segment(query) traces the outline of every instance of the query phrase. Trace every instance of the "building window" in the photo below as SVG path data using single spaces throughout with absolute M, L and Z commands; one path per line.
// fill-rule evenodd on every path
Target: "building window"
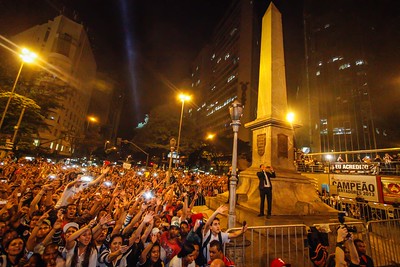
M 45 34 L 44 38 L 44 42 L 47 42 L 50 32 L 50 28 L 48 28 Z
M 320 75 L 320 71 L 319 70 L 316 72 L 316 76 L 319 76 Z
M 56 50 L 55 52 L 63 55 L 68 57 L 69 55 L 72 42 L 72 36 L 66 33 L 60 33 L 57 40 Z
M 342 69 L 350 68 L 351 67 L 350 63 L 346 63 L 342 65 L 339 67 L 339 70 L 344 70 Z
M 362 60 L 358 60 L 354 63 L 358 66 L 359 65 L 363 65 L 366 63 Z
M 230 75 L 232 76 L 228 77 L 227 82 L 228 83 L 232 81 L 236 76 L 234 75 Z

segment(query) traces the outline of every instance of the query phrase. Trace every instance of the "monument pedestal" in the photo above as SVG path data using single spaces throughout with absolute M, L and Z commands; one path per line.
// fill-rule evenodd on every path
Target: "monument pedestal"
M 337 211 L 324 203 L 320 200 L 316 192 L 316 189 L 311 179 L 303 176 L 293 171 L 274 168 L 277 178 L 271 178 L 273 188 L 272 191 L 273 198 L 272 203 L 272 215 L 320 215 L 337 216 Z M 260 199 L 258 186 L 259 184 L 259 180 L 256 174 L 260 169 L 257 167 L 251 167 L 240 173 L 240 179 L 241 183 L 237 191 L 238 197 L 237 203 L 242 206 L 259 214 Z M 265 204 L 265 208 L 267 209 L 267 204 Z

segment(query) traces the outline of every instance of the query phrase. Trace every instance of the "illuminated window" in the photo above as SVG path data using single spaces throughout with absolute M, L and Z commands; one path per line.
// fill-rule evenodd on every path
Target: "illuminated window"
M 217 65 L 221 60 L 221 59 L 220 57 L 217 61 Z
M 230 75 L 232 76 L 228 77 L 227 82 L 228 83 L 232 81 L 236 76 L 234 75 Z
M 366 63 L 362 60 L 358 60 L 354 63 L 357 65 L 363 65 Z
M 54 144 L 55 143 L 51 142 L 49 148 L 52 149 L 53 149 Z
M 330 27 L 330 24 L 327 24 L 325 25 L 324 26 L 325 29 Z
M 33 143 L 34 146 L 39 146 L 39 140 L 37 139 L 35 139 Z
M 342 65 L 339 67 L 339 70 L 344 70 L 342 69 L 350 68 L 351 67 L 350 63 L 346 63 Z
M 55 150 L 58 150 L 59 146 L 59 144 L 56 144 Z
M 214 53 L 211 58 L 212 61 L 216 56 L 215 53 Z
M 320 71 L 317 71 L 316 74 L 316 76 L 319 76 L 320 75 Z
M 64 146 L 62 144 L 61 146 L 61 150 L 59 151 L 63 151 L 64 150 Z
M 318 66 L 322 66 L 323 65 L 322 61 L 319 61 Z
M 230 54 L 228 53 L 226 54 L 224 59 L 227 60 L 230 56 Z

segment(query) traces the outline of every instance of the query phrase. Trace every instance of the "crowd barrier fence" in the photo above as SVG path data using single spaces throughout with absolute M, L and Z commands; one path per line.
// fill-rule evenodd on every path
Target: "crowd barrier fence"
M 366 222 L 373 220 L 383 220 L 400 219 L 400 208 L 392 206 L 392 205 L 373 202 L 362 202 L 351 199 L 336 197 L 322 197 L 321 200 L 325 203 L 333 208 L 337 209 L 338 211 L 342 211 L 346 212 L 348 216 L 357 219 L 362 220 Z
M 256 266 L 269 267 L 272 260 L 276 258 L 281 258 L 292 266 L 303 267 L 313 266 L 309 256 L 309 249 L 307 239 L 307 235 L 309 226 L 302 224 L 295 224 L 291 225 L 259 226 L 249 226 L 245 235 L 232 240 L 225 247 L 225 254 L 233 260 L 237 267 L 246 266 Z M 371 256 L 374 261 L 375 265 L 379 267 L 400 266 L 400 219 L 392 219 L 394 220 L 372 221 L 367 223 L 361 222 L 348 222 L 346 226 L 352 226 L 357 230 L 354 234 L 354 238 L 358 238 L 364 241 L 367 247 L 367 255 Z M 328 223 L 329 229 L 332 230 L 328 233 L 329 245 L 328 249 L 329 253 L 334 253 L 336 241 L 337 230 L 340 225 L 339 223 Z M 231 228 L 226 232 L 233 232 L 241 228 Z M 315 224 L 314 226 L 318 228 L 320 225 Z

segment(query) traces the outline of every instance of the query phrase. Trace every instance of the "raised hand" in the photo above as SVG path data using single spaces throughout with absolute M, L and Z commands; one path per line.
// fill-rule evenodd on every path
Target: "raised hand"
M 124 254 L 127 250 L 128 252 L 129 246 L 125 245 L 122 245 L 120 248 L 121 253 Z
M 150 211 L 148 212 L 147 213 L 144 218 L 143 221 L 146 223 L 150 222 L 152 219 L 153 221 L 154 211 Z
M 101 226 L 102 226 L 112 221 L 112 218 L 110 214 L 108 214 L 106 215 L 102 217 L 101 217 L 99 222 Z
M 220 214 L 222 214 L 228 210 L 228 207 L 225 205 L 221 205 L 216 211 Z
M 156 243 L 158 238 L 157 239 L 157 234 L 151 234 L 151 241 L 153 244 Z

